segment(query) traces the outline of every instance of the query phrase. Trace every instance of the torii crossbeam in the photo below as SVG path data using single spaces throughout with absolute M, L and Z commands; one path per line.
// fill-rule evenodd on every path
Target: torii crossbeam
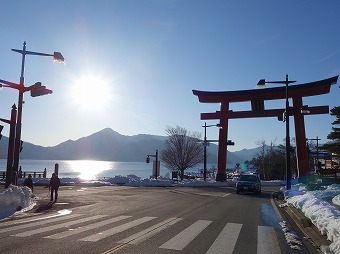
M 218 169 L 216 179 L 218 181 L 226 181 L 226 175 L 227 149 L 226 142 L 228 139 L 228 123 L 229 119 L 264 117 L 280 117 L 285 111 L 285 109 L 264 109 L 264 101 L 271 100 L 286 99 L 286 86 L 280 87 L 233 91 L 219 91 L 221 92 L 192 90 L 194 95 L 198 96 L 199 102 L 204 103 L 220 103 L 220 110 L 212 113 L 201 113 L 201 120 L 206 120 L 219 119 L 221 127 L 219 131 L 218 158 Z M 308 110 L 308 114 L 329 114 L 329 106 L 319 106 L 311 107 L 303 105 L 302 97 L 306 97 L 319 95 L 329 93 L 331 85 L 337 84 L 338 76 L 327 79 L 303 84 L 289 86 L 288 98 L 292 98 L 293 106 L 289 111 L 289 115 L 294 116 L 296 147 L 297 164 L 299 178 L 309 174 L 308 163 L 308 155 L 306 143 L 306 139 L 304 119 L 305 112 Z M 241 111 L 235 112 L 229 109 L 229 104 L 236 102 L 244 102 L 249 101 L 253 103 L 253 111 Z

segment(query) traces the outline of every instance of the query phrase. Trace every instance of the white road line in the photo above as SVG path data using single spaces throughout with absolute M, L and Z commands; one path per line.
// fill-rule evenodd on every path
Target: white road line
M 154 219 L 158 217 L 143 217 L 143 218 L 135 220 L 130 222 L 101 232 L 81 239 L 79 240 L 84 241 L 89 241 L 94 242 L 102 239 L 115 234 L 118 233 L 122 232 L 126 230 L 139 225 L 146 222 Z
M 202 220 L 198 220 L 193 224 L 171 239 L 159 247 L 165 249 L 181 250 L 186 246 L 198 235 L 213 221 Z
M 24 237 L 33 235 L 41 233 L 50 231 L 61 228 L 66 227 L 73 225 L 78 224 L 89 221 L 94 220 L 108 216 L 106 215 L 97 215 L 95 216 L 94 216 L 77 220 L 63 223 L 50 226 L 36 229 L 34 230 L 27 231 L 20 233 L 14 235 L 14 236 L 19 237 Z
M 133 244 L 135 245 L 140 243 L 148 239 L 156 234 L 182 220 L 184 218 L 170 218 L 166 220 L 155 225 L 144 230 L 140 232 L 130 236 L 118 242 L 118 243 L 122 243 Z
M 0 234 L 3 233 L 11 231 L 13 231 L 21 229 L 30 228 L 43 225 L 46 224 L 56 222 L 67 219 L 74 218 L 81 216 L 83 215 L 81 214 L 69 214 L 71 215 L 67 215 L 60 217 L 60 216 L 56 218 L 43 220 L 34 222 L 29 221 L 25 221 L 21 223 L 28 223 L 26 224 L 14 226 L 8 228 L 2 229 L 0 229 Z M 2 225 L 1 223 L 0 225 Z
M 65 214 L 61 213 L 57 213 L 49 216 L 42 217 L 38 213 L 33 216 L 35 217 L 24 217 L 14 221 L 12 220 L 4 222 L 0 222 L 0 224 L 2 227 L 5 226 L 11 225 L 11 226 L 19 224 L 31 223 L 32 222 L 38 221 L 55 218 L 68 215 L 71 213 Z
M 119 216 L 117 217 L 105 220 L 95 223 L 73 229 L 69 229 L 66 231 L 61 232 L 59 233 L 44 237 L 44 238 L 55 239 L 59 239 L 67 237 L 83 232 L 97 228 L 108 224 L 112 223 L 132 217 L 133 216 Z
M 228 223 L 221 232 L 216 239 L 212 245 L 209 249 L 206 254 L 232 254 L 234 249 L 240 232 L 242 227 L 242 224 L 230 223 Z
M 222 196 L 223 198 L 228 196 L 232 194 L 231 193 L 227 193 Z
M 260 254 L 280 254 L 282 253 L 280 249 L 278 239 L 277 239 L 275 230 L 273 227 L 263 226 L 258 226 L 258 234 L 257 253 Z

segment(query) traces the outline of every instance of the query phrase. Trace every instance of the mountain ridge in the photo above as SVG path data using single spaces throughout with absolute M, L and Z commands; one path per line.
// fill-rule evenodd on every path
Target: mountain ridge
M 45 147 L 27 142 L 23 142 L 23 149 L 20 155 L 20 159 L 53 160 L 92 160 L 115 161 L 140 162 L 145 160 L 147 154 L 153 154 L 156 150 L 161 151 L 164 147 L 164 142 L 168 136 L 160 136 L 149 134 L 139 134 L 131 136 L 122 135 L 110 128 L 106 128 L 84 137 L 74 140 L 69 139 L 54 146 Z M 254 155 L 258 152 L 260 148 L 255 148 L 251 149 L 243 149 L 240 151 L 232 152 L 228 151 L 228 164 L 244 163 L 247 160 L 251 160 Z M 207 162 L 212 164 L 217 163 L 217 156 L 218 146 L 215 144 L 211 144 L 207 149 Z M 4 136 L 0 142 L 0 159 L 7 159 L 8 138 Z

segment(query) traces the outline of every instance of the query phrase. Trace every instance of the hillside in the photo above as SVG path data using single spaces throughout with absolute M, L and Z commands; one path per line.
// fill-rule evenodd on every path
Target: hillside
M 93 160 L 119 161 L 134 162 L 140 162 L 145 160 L 147 154 L 154 154 L 157 148 L 160 152 L 164 147 L 164 141 L 168 138 L 165 136 L 161 136 L 142 134 L 131 136 L 122 135 L 109 128 L 107 128 L 85 137 L 80 138 L 76 140 L 68 140 L 55 146 L 49 147 L 38 146 L 28 142 L 23 142 L 23 149 L 20 155 L 20 159 L 54 160 L 80 160 L 84 159 Z M 250 160 L 257 151 L 253 149 L 243 149 L 242 151 L 234 152 L 228 152 L 228 164 L 242 163 L 247 160 Z M 207 149 L 207 159 L 208 163 L 217 163 L 217 156 L 218 146 L 215 144 L 211 144 Z M 0 159 L 7 159 L 8 137 L 3 137 L 0 141 Z

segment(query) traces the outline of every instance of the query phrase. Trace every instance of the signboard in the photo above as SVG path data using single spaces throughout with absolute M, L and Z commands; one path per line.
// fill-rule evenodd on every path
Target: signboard
M 309 155 L 309 157 L 313 158 L 317 158 L 318 157 L 319 159 L 323 159 L 327 160 L 328 158 L 328 160 L 332 159 L 332 155 L 331 153 L 323 152 L 315 153 L 317 152 L 313 153 L 315 152 L 310 152 Z
M 264 110 L 265 112 L 264 106 L 264 102 L 263 98 L 254 98 L 251 100 L 252 112 L 253 114 L 258 115 L 264 115 Z

